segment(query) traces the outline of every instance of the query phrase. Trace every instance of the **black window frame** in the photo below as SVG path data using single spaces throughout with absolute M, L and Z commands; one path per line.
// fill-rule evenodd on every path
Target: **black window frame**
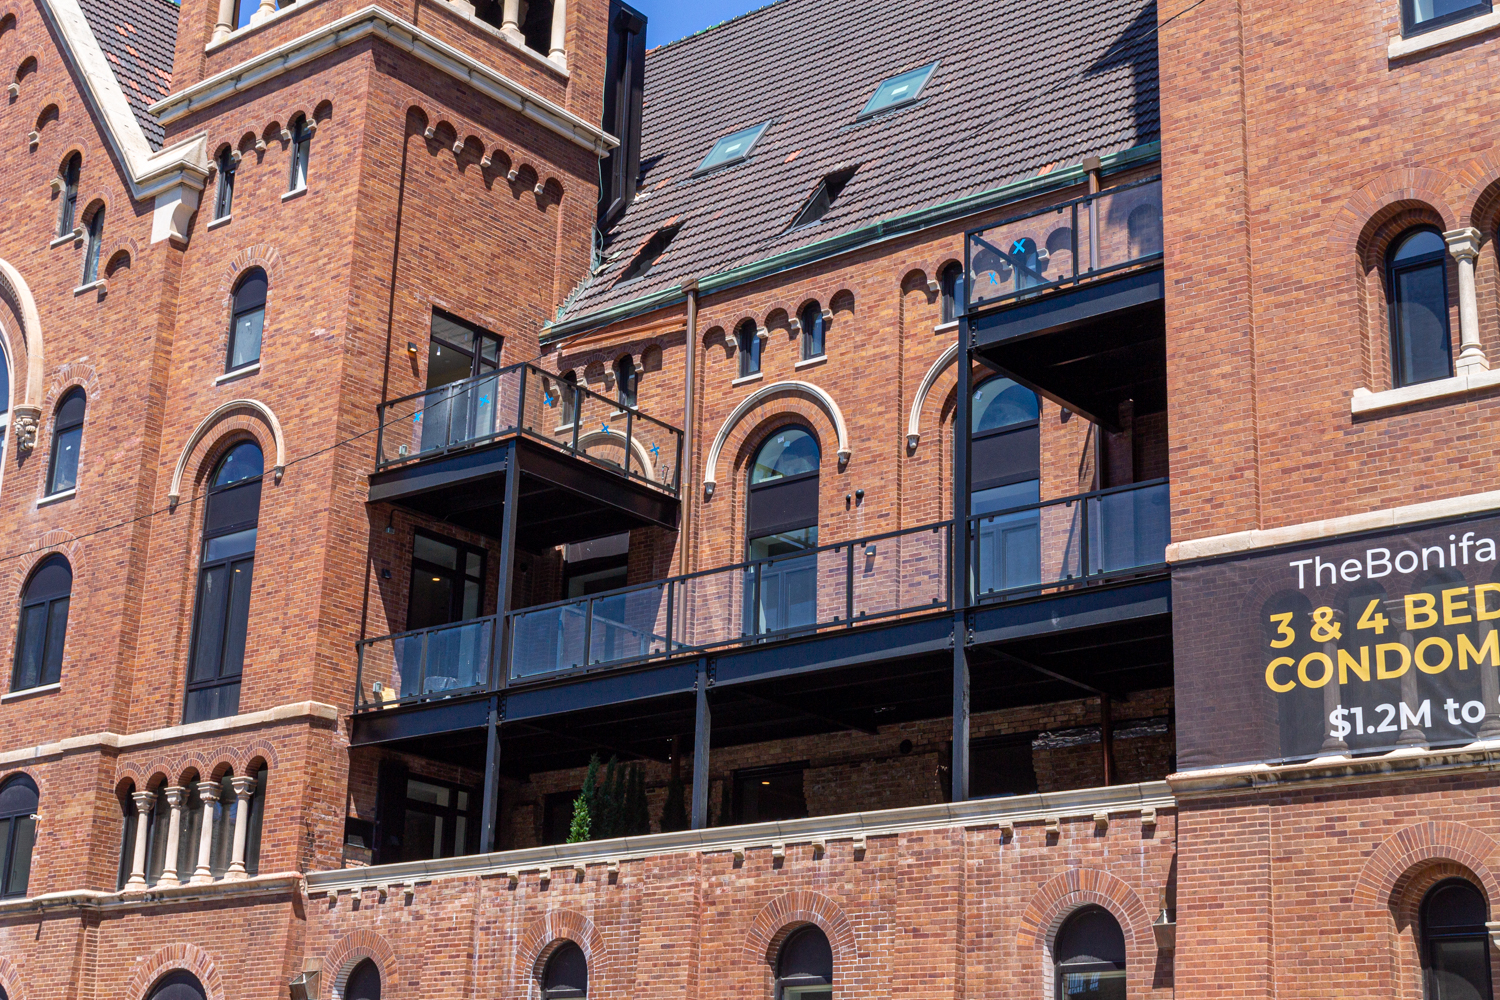
M 633 358 L 629 355 L 624 355 L 615 362 L 616 395 L 618 404 L 621 410 L 638 409 L 638 395 L 640 371 L 636 366 Z
M 1437 228 L 1429 225 L 1422 225 L 1405 230 L 1391 241 L 1387 255 L 1385 271 L 1391 356 L 1390 365 L 1393 388 L 1400 388 L 1453 377 L 1454 370 L 1450 316 L 1452 303 L 1448 280 L 1448 262 L 1449 254 L 1441 233 Z M 1436 265 L 1442 281 L 1444 307 L 1440 314 L 1444 332 L 1443 349 L 1447 366 L 1447 374 L 1434 379 L 1410 380 L 1403 370 L 1402 359 L 1401 301 L 1398 296 L 1397 278 L 1402 274 L 1432 267 Z M 1442 250 L 1437 250 L 1398 262 L 1394 259 L 1396 251 L 1421 232 L 1434 233 L 1444 245 Z
M 64 394 L 54 412 L 47 480 L 47 497 L 53 497 L 76 489 L 81 468 L 81 449 L 83 436 L 82 432 L 87 420 L 87 395 L 82 386 L 76 386 Z M 59 440 L 63 434 L 78 430 L 72 473 L 72 485 L 58 487 L 58 475 Z M 77 414 L 64 412 L 75 400 L 81 400 Z
M 24 898 L 27 893 L 35 846 L 35 834 L 40 795 L 36 783 L 31 777 L 23 773 L 13 775 L 0 784 L 0 804 L 9 793 L 12 798 L 21 800 L 0 806 L 0 898 Z M 14 884 L 18 838 L 14 834 L 24 827 L 28 831 L 24 871 L 19 886 Z
M 1482 0 L 1470 7 L 1420 22 L 1416 21 L 1415 0 L 1402 0 L 1401 4 L 1403 37 L 1411 37 L 1489 13 L 1493 9 L 1491 0 Z
M 776 1000 L 820 1000 L 831 997 L 834 984 L 834 965 L 831 943 L 822 928 L 814 924 L 804 924 L 787 935 L 778 952 L 776 963 Z
M 102 239 L 106 208 L 103 204 L 98 204 L 85 222 L 86 239 L 81 286 L 87 286 L 96 282 L 99 278 L 100 259 L 102 251 Z
M 475 347 L 465 347 L 441 336 L 431 321 L 429 328 L 429 372 L 431 365 L 430 356 L 433 343 L 456 352 L 470 360 L 470 373 L 466 378 L 473 378 L 498 371 L 502 364 L 505 339 L 502 335 L 442 309 L 433 308 L 432 318 L 439 318 L 468 330 L 474 338 Z M 495 357 L 493 361 L 485 358 L 483 350 L 477 346 L 480 340 L 492 340 L 495 344 Z M 428 385 L 426 391 L 437 391 L 441 386 Z M 449 382 L 442 385 L 451 385 L 457 383 Z
M 588 971 L 587 956 L 580 944 L 570 939 L 565 939 L 548 958 L 541 977 L 541 995 L 544 1000 L 583 1000 L 587 997 L 588 985 Z M 582 964 L 583 982 L 582 988 L 559 981 L 565 972 L 576 972 L 576 969 L 564 969 L 565 963 L 571 965 Z
M 1446 890 L 1462 887 L 1472 892 L 1485 911 L 1485 916 L 1489 916 L 1489 902 L 1484 892 L 1470 880 L 1460 877 L 1449 877 L 1436 882 L 1424 895 L 1419 908 L 1421 936 L 1424 996 L 1428 1000 L 1447 1000 L 1438 985 L 1436 952 L 1443 942 L 1470 941 L 1479 944 L 1484 958 L 1485 968 L 1482 983 L 1481 1000 L 1493 996 L 1489 933 L 1485 923 L 1469 925 L 1445 924 L 1443 930 L 1436 930 L 1430 915 L 1434 901 Z
M 312 134 L 305 116 L 299 115 L 289 130 L 291 134 L 289 166 L 288 194 L 306 190 L 309 185 L 310 147 Z
M 939 278 L 941 301 L 941 323 L 956 322 L 964 311 L 964 265 L 957 261 L 952 261 L 941 270 Z
M 971 430 L 971 450 L 986 451 L 985 444 L 992 440 L 1013 438 L 1024 443 L 1024 439 L 1032 439 L 1035 443 L 1034 449 L 1035 461 L 1034 466 L 1028 469 L 995 476 L 983 476 L 976 460 L 971 471 L 971 494 L 998 487 L 1040 478 L 1040 400 L 1038 397 L 1038 417 L 982 430 Z M 985 384 L 1007 377 L 996 374 L 983 379 L 972 387 L 976 394 Z M 1019 388 L 1028 389 L 1020 383 L 1010 380 Z M 983 415 L 975 411 L 973 419 L 978 419 Z
M 227 147 L 220 152 L 217 165 L 218 173 L 215 196 L 214 219 L 216 221 L 230 217 L 233 209 L 233 195 L 235 172 L 237 166 L 235 151 Z
M 403 848 L 404 844 L 404 815 L 414 812 L 446 819 L 437 858 L 461 857 L 476 852 L 479 839 L 480 818 L 482 814 L 482 790 L 478 787 L 408 772 L 403 790 Z M 408 792 L 412 781 L 449 789 L 451 803 L 446 807 L 441 807 L 412 798 Z M 466 819 L 465 842 L 461 850 L 457 842 L 457 820 L 460 815 Z M 467 793 L 469 805 L 463 809 L 458 807 L 458 792 Z M 404 860 L 436 860 L 432 858 L 408 858 Z
M 446 624 L 469 620 L 462 617 L 463 583 L 473 578 L 467 571 L 467 555 L 478 554 L 480 562 L 477 580 L 479 586 L 478 608 L 479 614 L 475 617 L 482 617 L 484 612 L 488 562 L 488 552 L 483 547 L 466 543 L 424 528 L 414 528 L 412 536 L 411 578 L 409 582 L 407 614 L 408 628 L 413 628 L 410 623 L 412 610 L 411 603 L 416 574 L 420 572 L 449 576 L 453 581 L 452 595 L 450 599 L 449 620 Z M 416 536 L 422 536 L 433 542 L 454 547 L 457 553 L 455 567 L 447 567 L 419 558 L 416 554 Z
M 224 486 L 209 486 L 204 502 L 204 528 L 199 547 L 199 559 L 185 685 L 183 716 L 184 724 L 216 718 L 232 717 L 237 714 L 248 638 L 248 625 L 254 582 L 254 563 L 258 540 L 258 525 L 264 477 L 264 454 L 257 441 L 246 439 L 233 443 L 218 459 L 208 480 L 215 483 L 228 459 L 242 446 L 251 445 L 262 452 L 262 473 Z M 214 676 L 195 680 L 198 664 L 200 635 L 204 625 L 203 616 L 208 612 L 204 592 L 204 582 L 208 572 L 224 569 L 226 580 L 232 580 L 235 573 L 246 571 L 242 621 L 235 606 L 236 590 L 231 584 L 223 599 L 223 618 Z M 218 507 L 228 507 L 233 501 L 225 499 L 238 491 L 255 493 L 254 516 L 218 524 L 213 523 Z M 209 561 L 209 545 L 215 540 L 252 530 L 257 533 L 248 552 L 234 551 Z M 225 695 L 216 699 L 217 714 L 203 714 L 209 710 L 204 699 L 194 699 L 195 693 L 232 688 L 233 710 L 226 710 Z M 238 645 L 238 663 L 232 674 L 225 671 L 229 651 Z
M 379 966 L 372 958 L 365 958 L 355 964 L 346 980 L 345 987 L 341 994 L 347 1000 L 379 1000 L 383 984 Z M 373 990 L 370 982 L 373 977 Z
M 269 274 L 262 268 L 257 266 L 246 269 L 238 278 L 232 294 L 230 326 L 227 341 L 224 374 L 246 369 L 260 364 L 264 349 L 265 323 L 265 314 L 269 293 Z M 258 347 L 254 358 L 235 365 L 234 361 L 241 318 L 252 315 L 258 311 L 261 315 L 261 322 Z M 258 295 L 253 289 L 257 284 L 259 289 Z
M 59 208 L 59 217 L 57 235 L 60 239 L 71 235 L 74 231 L 76 224 L 77 202 L 81 171 L 81 154 L 75 151 L 64 161 L 60 175 L 63 182 L 62 202 Z
M 1117 962 L 1109 960 L 1083 961 L 1072 959 L 1054 958 L 1054 994 L 1057 1000 L 1067 1000 L 1069 995 L 1066 990 L 1065 977 L 1070 974 L 1111 974 L 1112 979 L 1116 973 L 1128 975 L 1128 966 L 1124 958 L 1123 925 L 1109 910 L 1096 904 L 1090 904 L 1078 908 L 1068 915 L 1060 926 L 1055 939 L 1053 952 L 1054 956 L 1060 956 L 1066 951 L 1064 944 L 1066 935 L 1086 919 L 1102 915 L 1112 921 L 1121 936 L 1121 960 Z M 1128 996 L 1128 978 L 1126 988 Z
M 31 690 L 59 683 L 62 660 L 66 646 L 66 633 L 70 608 L 73 573 L 68 560 L 60 554 L 53 554 L 39 562 L 30 575 L 22 593 L 10 691 Z M 45 608 L 42 621 L 43 633 L 41 660 L 35 682 L 23 684 L 21 675 L 23 654 L 29 634 L 26 624 L 29 611 L 34 608 Z M 32 595 L 31 590 L 42 574 L 53 567 L 60 567 L 68 574 L 67 592 Z M 60 615 L 62 635 L 54 656 L 52 646 L 54 615 Z
M 762 782 L 779 777 L 797 775 L 801 784 L 803 811 L 801 817 L 782 817 L 787 818 L 805 818 L 809 814 L 806 801 L 806 774 L 811 762 L 805 760 L 734 770 L 731 776 L 732 797 L 731 802 L 733 820 L 736 825 L 748 823 L 777 821 L 758 817 L 746 818 L 747 803 L 743 788 L 747 783 L 757 781 Z
M 735 335 L 736 343 L 739 354 L 739 379 L 762 373 L 763 364 L 762 353 L 762 343 L 759 333 L 759 328 L 754 320 L 746 319 L 737 329 Z
M 807 361 L 826 356 L 827 346 L 827 333 L 830 322 L 828 316 L 817 301 L 811 301 L 804 305 L 798 316 L 798 320 L 801 331 L 801 360 Z M 815 331 L 809 328 L 809 319 L 811 315 Z
M 207 996 L 200 980 L 190 972 L 184 969 L 176 969 L 166 974 L 154 984 L 147 996 L 147 1000 L 202 1000 Z

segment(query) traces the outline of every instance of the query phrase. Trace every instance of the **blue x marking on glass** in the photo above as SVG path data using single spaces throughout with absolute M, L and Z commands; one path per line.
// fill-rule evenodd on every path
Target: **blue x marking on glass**
M 422 419 L 422 412 L 418 410 L 418 412 L 414 414 L 414 423 L 419 423 Z
M 1021 255 L 1027 252 L 1025 245 L 1025 239 L 1024 238 L 1013 241 L 1011 253 Z
M 650 449 L 650 453 L 652 454 L 653 458 L 659 457 L 659 445 L 653 444 Z
M 488 396 L 482 396 L 480 400 L 481 407 L 489 404 L 489 400 Z
M 601 431 L 607 435 L 610 431 L 609 425 L 605 422 L 601 424 Z
M 544 404 L 549 406 L 553 404 L 556 397 L 551 394 L 544 391 Z

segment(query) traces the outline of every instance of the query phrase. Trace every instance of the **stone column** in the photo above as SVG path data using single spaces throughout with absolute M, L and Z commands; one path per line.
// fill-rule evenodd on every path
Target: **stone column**
M 245 862 L 245 855 L 249 822 L 250 800 L 254 792 L 256 781 L 254 776 L 238 776 L 231 779 L 231 786 L 237 798 L 232 861 L 225 876 L 225 880 L 242 880 L 248 877 Z
M 202 802 L 203 808 L 203 820 L 200 831 L 197 859 L 197 865 L 191 877 L 191 884 L 206 884 L 212 882 L 211 859 L 212 840 L 214 828 L 213 810 L 219 799 L 221 787 L 218 782 L 205 780 L 197 783 L 196 790 Z
M 565 48 L 566 18 L 566 0 L 554 0 L 552 17 L 549 59 L 563 69 L 567 69 L 567 56 Z
M 520 13 L 519 14 L 520 0 L 503 0 L 503 10 L 501 32 L 518 44 L 524 44 L 524 38 L 519 29 Z
M 1488 370 L 1489 364 L 1480 341 L 1475 272 L 1475 265 L 1481 241 L 1481 232 L 1472 226 L 1447 232 L 1443 234 L 1450 253 L 1458 263 L 1459 284 L 1460 350 L 1457 365 L 1459 374 Z
M 149 817 L 156 801 L 156 795 L 149 791 L 137 791 L 132 794 L 132 799 L 137 809 L 136 832 L 130 877 L 125 886 L 126 891 L 147 889 L 145 878 L 146 855 L 148 845 Z
M 158 882 L 159 886 L 173 886 L 181 884 L 177 869 L 180 844 L 180 829 L 183 804 L 189 791 L 183 786 L 170 786 L 164 789 L 169 808 L 168 829 L 164 867 Z
M 211 38 L 211 44 L 216 44 L 227 38 L 234 31 L 235 0 L 219 0 L 217 20 Z

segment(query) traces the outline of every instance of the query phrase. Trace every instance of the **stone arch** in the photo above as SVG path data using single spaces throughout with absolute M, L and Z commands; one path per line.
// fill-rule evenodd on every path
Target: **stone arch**
M 212 955 L 197 945 L 185 943 L 162 946 L 150 956 L 137 962 L 128 984 L 126 995 L 131 1000 L 145 997 L 152 986 L 165 975 L 173 971 L 184 970 L 193 974 L 204 988 L 208 1000 L 225 1000 L 224 987 Z
M 518 979 L 511 992 L 517 1000 L 529 1000 L 537 995 L 534 985 L 538 982 L 545 969 L 545 962 L 564 940 L 573 941 L 583 950 L 588 966 L 591 992 L 599 973 L 609 974 L 605 939 L 587 916 L 569 909 L 555 909 L 532 921 L 520 935 L 516 952 L 518 959 L 515 968 Z
M 828 417 L 832 423 L 836 434 L 838 459 L 841 470 L 852 456 L 846 422 L 839 406 L 827 391 L 810 383 L 794 380 L 785 380 L 763 386 L 742 400 L 728 416 L 718 431 L 705 463 L 704 491 L 711 497 L 716 485 L 719 459 L 731 433 L 743 418 L 757 406 L 769 399 L 782 394 L 803 396 L 813 401 Z
M 929 395 L 943 371 L 955 362 L 958 350 L 958 344 L 956 340 L 931 365 L 921 381 L 914 396 L 908 418 L 906 441 L 908 451 L 915 451 L 920 441 L 921 431 L 921 416 Z
M 801 890 L 787 893 L 767 903 L 757 914 L 745 939 L 744 956 L 747 963 L 763 970 L 768 994 L 775 975 L 775 964 L 781 946 L 792 932 L 806 925 L 816 925 L 826 936 L 833 952 L 835 983 L 839 977 L 839 970 L 856 968 L 862 961 L 852 921 L 838 904 L 827 896 L 811 890 Z
M 379 968 L 381 979 L 381 994 L 383 999 L 399 997 L 398 968 L 395 952 L 383 936 L 373 931 L 359 930 L 350 933 L 339 939 L 326 954 L 323 967 L 331 976 L 330 988 L 332 1000 L 343 1000 L 349 977 L 356 965 L 365 959 L 371 959 Z
M 0 988 L 3 988 L 8 1000 L 25 1000 L 26 993 L 19 969 L 8 957 L 0 956 Z
M 24 398 L 18 401 L 20 405 L 38 409 L 42 400 L 44 381 L 44 350 L 39 313 L 29 287 L 15 267 L 6 261 L 0 259 L 0 298 L 11 310 L 19 327 L 26 367 L 26 376 L 24 384 Z M 13 366 L 20 360 L 12 349 L 11 358 Z M 34 434 L 35 422 L 31 427 Z
M 31 559 L 17 559 L 15 568 L 12 572 L 12 583 L 9 595 L 12 609 L 19 605 L 21 594 L 28 580 L 42 561 L 53 555 L 61 555 L 68 561 L 76 584 L 81 574 L 83 545 L 73 534 L 60 529 L 54 529 L 43 534 L 38 546 L 24 555 L 31 555 Z
M 1106 871 L 1089 868 L 1075 868 L 1051 878 L 1035 893 L 1021 917 L 1017 937 L 1018 948 L 1034 952 L 1040 950 L 1049 967 L 1052 944 L 1062 924 L 1073 912 L 1086 905 L 1097 905 L 1111 913 L 1119 923 L 1127 938 L 1127 950 L 1133 951 L 1154 942 L 1149 911 L 1136 892 L 1126 882 Z
M 1389 836 L 1367 859 L 1357 879 L 1352 897 L 1352 905 L 1369 909 L 1385 909 L 1399 899 L 1400 890 L 1429 862 L 1455 862 L 1471 871 L 1493 906 L 1500 906 L 1500 882 L 1486 864 L 1486 859 L 1493 855 L 1497 843 L 1486 834 L 1460 823 L 1449 821 L 1431 821 L 1407 827 Z
M 286 461 L 284 436 L 280 422 L 272 410 L 264 403 L 251 399 L 235 399 L 222 404 L 200 422 L 186 442 L 176 465 L 168 498 L 169 504 L 175 505 L 180 501 L 182 480 L 191 456 L 210 430 L 220 421 L 234 411 L 248 411 L 256 418 L 262 421 L 270 431 L 275 445 L 275 463 L 271 470 L 275 479 L 278 483 L 284 473 Z

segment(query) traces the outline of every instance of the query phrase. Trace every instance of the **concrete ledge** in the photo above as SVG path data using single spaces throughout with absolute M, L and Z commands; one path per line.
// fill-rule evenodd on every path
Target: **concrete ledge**
M 1344 786 L 1411 777 L 1430 777 L 1464 771 L 1500 771 L 1500 740 L 1477 741 L 1464 746 L 1432 750 L 1416 747 L 1401 748 L 1378 756 L 1362 757 L 1335 756 L 1318 758 L 1304 763 L 1280 765 L 1247 764 L 1182 772 L 1168 776 L 1167 783 L 1177 799 L 1234 792 L 1273 789 L 1280 791 L 1325 786 Z
M 691 831 L 685 831 L 442 859 L 312 873 L 306 876 L 309 895 L 355 890 L 367 886 L 405 884 L 448 878 L 483 877 L 518 871 L 546 871 L 678 853 L 743 851 L 749 848 L 897 835 L 904 831 L 994 827 L 1077 818 L 1086 820 L 1092 832 L 1098 812 L 1126 815 L 1175 808 L 1176 801 L 1165 781 L 925 806 Z
M 1478 16 L 1409 38 L 1397 37 L 1390 40 L 1388 47 L 1388 60 L 1394 61 L 1432 50 L 1469 37 L 1485 33 L 1500 27 L 1500 11 L 1493 11 L 1488 14 Z
M 102 748 L 123 749 L 276 723 L 306 719 L 337 720 L 339 712 L 335 706 L 312 701 L 305 701 L 278 706 L 257 712 L 123 735 L 106 731 L 59 740 L 51 743 L 0 753 L 0 767 L 7 767 L 47 758 L 82 752 L 91 752 Z
M 92 890 L 71 890 L 18 899 L 0 900 L 0 916 L 74 908 L 84 910 L 135 908 L 162 903 L 276 894 L 288 891 L 300 892 L 303 880 L 301 872 L 287 872 L 261 875 L 239 880 L 220 880 L 212 883 L 155 888 L 142 891 L 105 892 Z
M 1500 370 L 1477 369 L 1454 377 L 1393 389 L 1374 392 L 1361 386 L 1351 392 L 1350 411 L 1353 417 L 1367 416 L 1416 404 L 1459 397 L 1500 387 Z
M 1254 551 L 1261 549 L 1333 538 L 1346 535 L 1394 528 L 1500 510 L 1500 490 L 1427 502 L 1372 512 L 1322 520 L 1272 529 L 1256 529 L 1169 544 L 1166 550 L 1166 560 L 1173 564 Z

